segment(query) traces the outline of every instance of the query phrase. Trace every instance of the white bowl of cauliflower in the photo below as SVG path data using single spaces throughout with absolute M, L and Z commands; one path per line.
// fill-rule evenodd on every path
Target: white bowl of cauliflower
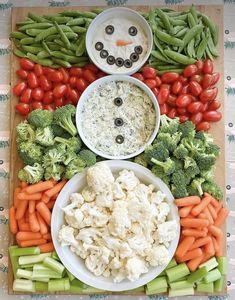
M 169 189 L 160 179 L 155 177 L 149 170 L 137 164 L 123 160 L 111 160 L 97 163 L 83 172 L 74 176 L 64 187 L 58 197 L 53 210 L 52 219 L 52 238 L 58 255 L 65 266 L 76 278 L 93 287 L 109 291 L 121 291 L 133 289 L 145 284 L 159 275 L 165 268 L 174 254 L 178 243 L 180 230 L 178 211 L 174 203 L 174 199 Z

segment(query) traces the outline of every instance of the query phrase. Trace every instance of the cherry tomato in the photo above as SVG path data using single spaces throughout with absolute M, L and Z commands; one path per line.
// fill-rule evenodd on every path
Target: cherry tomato
M 82 92 L 85 90 L 88 85 L 88 83 L 85 79 L 81 78 L 79 78 L 78 80 L 77 78 L 76 86 L 79 91 Z
M 68 98 L 64 100 L 64 105 L 68 105 L 69 104 L 73 105 L 73 101 L 72 103 L 71 99 Z
M 167 115 L 169 118 L 174 119 L 176 117 L 177 113 L 177 112 L 176 108 L 172 108 L 168 111 Z
M 176 95 L 181 93 L 183 87 L 183 83 L 182 85 L 181 81 L 177 80 L 178 81 L 175 81 L 171 87 L 171 89 L 172 93 Z
M 177 108 L 177 111 L 179 115 L 186 115 L 187 113 L 187 109 L 185 108 Z
M 187 85 L 188 83 L 188 78 L 185 77 L 181 75 L 179 76 L 179 80 L 183 85 Z
M 183 94 L 179 96 L 178 96 L 176 100 L 176 105 L 179 107 L 187 107 L 192 101 L 192 99 L 190 95 L 188 94 Z
M 45 104 L 44 106 L 43 104 L 43 109 L 45 109 L 53 112 L 55 109 L 55 108 L 54 104 Z
M 97 74 L 97 78 L 101 78 L 107 75 L 105 72 L 101 71 L 100 70 Z
M 147 86 L 151 89 L 155 87 L 156 87 L 156 80 L 152 79 L 145 79 L 144 82 Z
M 49 67 L 44 67 L 43 70 L 43 74 L 47 76 L 49 73 L 54 72 L 54 69 Z
M 43 75 L 43 69 L 41 65 L 39 64 L 35 64 L 34 67 L 34 72 L 36 75 L 38 77 L 42 75 Z
M 50 81 L 58 83 L 62 82 L 64 78 L 62 73 L 59 71 L 53 71 L 55 72 L 50 72 L 47 77 Z
M 221 120 L 222 116 L 222 114 L 218 111 L 207 111 L 203 113 L 203 120 L 211 122 L 217 122 Z
M 210 129 L 210 125 L 209 122 L 203 121 L 204 122 L 200 122 L 200 123 L 196 125 L 196 130 L 199 131 L 208 131 Z
M 169 109 L 168 105 L 165 103 L 161 104 L 163 105 L 158 105 L 160 106 L 160 110 L 161 116 L 163 114 L 167 114 Z
M 159 93 L 159 89 L 156 87 L 155 87 L 151 89 L 153 93 L 155 96 L 156 97 L 157 97 Z
M 61 68 L 58 70 L 62 73 L 63 77 L 62 83 L 66 84 L 67 82 L 68 84 L 69 78 L 69 73 L 65 68 Z
M 155 79 L 155 78 L 157 74 L 157 73 L 156 69 L 153 68 L 149 66 L 145 66 L 144 68 L 143 66 L 142 72 L 142 76 L 143 74 L 144 78 L 149 79 Z
M 17 84 L 13 87 L 13 93 L 17 96 L 21 96 L 25 89 L 26 89 L 27 85 L 25 82 L 21 82 Z
M 203 108 L 203 104 L 201 102 L 197 101 L 195 102 L 193 102 L 189 104 L 187 108 L 188 112 L 192 113 L 193 114 L 200 112 L 201 112 L 202 108 Z
M 85 69 L 83 72 L 83 78 L 89 82 L 90 83 L 91 83 L 97 79 L 96 74 L 92 71 L 88 69 Z
M 60 98 L 64 96 L 67 90 L 67 89 L 66 85 L 60 84 L 58 84 L 53 90 L 53 96 L 56 98 Z
M 136 73 L 131 76 L 141 81 L 144 81 L 144 78 L 142 74 L 140 73 Z
M 33 88 L 32 94 L 32 98 L 36 101 L 40 101 L 42 100 L 44 96 L 44 92 L 42 88 L 38 87 L 34 89 Z
M 78 102 L 80 97 L 80 93 L 75 89 L 70 89 L 68 95 L 68 97 L 67 98 L 71 100 L 74 105 L 76 105 Z
M 183 123 L 189 120 L 189 116 L 187 115 L 180 115 L 179 118 L 180 123 Z
M 15 105 L 15 108 L 17 112 L 24 116 L 26 116 L 30 111 L 30 109 L 29 104 L 23 103 L 19 103 Z
M 52 85 L 50 81 L 49 81 L 45 75 L 41 75 L 43 76 L 40 76 L 38 80 L 39 82 L 40 87 L 45 91 L 50 91 L 52 89 Z
M 97 66 L 91 63 L 88 64 L 84 66 L 86 67 L 83 68 L 90 70 L 95 73 L 98 73 L 99 71 L 100 70 L 96 67 Z
M 196 112 L 198 113 L 193 114 L 190 119 L 195 125 L 199 124 L 202 120 L 203 118 L 203 114 L 200 112 Z
M 22 79 L 27 79 L 28 73 L 26 70 L 20 69 L 16 71 L 17 76 L 21 78 Z
M 29 70 L 33 70 L 35 64 L 33 62 L 26 58 L 20 58 L 20 61 L 19 62 L 22 69 L 27 71 Z
M 218 100 L 214 100 L 210 103 L 209 104 L 207 110 L 211 111 L 212 110 L 218 110 L 216 109 L 220 108 L 221 104 Z
M 209 87 L 213 84 L 213 76 L 210 74 L 205 74 L 203 77 L 202 81 L 202 85 L 203 89 L 205 89 Z
M 69 74 L 71 76 L 81 77 L 83 73 L 82 68 L 76 67 L 72 67 L 71 69 L 70 67 Z
M 213 77 L 212 84 L 213 85 L 214 85 L 218 82 L 220 78 L 220 74 L 218 72 L 214 72 L 213 74 L 212 72 L 212 79 Z
M 199 83 L 200 84 L 201 84 L 203 77 L 202 75 L 196 74 L 191 77 L 191 81 L 195 81 Z
M 167 101 L 166 101 L 169 106 L 174 107 L 176 106 L 176 100 L 177 96 L 170 94 L 168 97 Z
M 203 101 L 203 103 L 213 101 L 216 97 L 218 93 L 218 89 L 219 88 L 215 87 L 214 88 L 203 90 L 200 95 L 200 99 L 202 103 Z
M 194 64 L 197 66 L 199 74 L 202 70 L 204 65 L 204 62 L 201 60 L 199 60 Z
M 25 103 L 30 103 L 32 96 L 32 89 L 27 88 L 27 89 L 24 90 L 20 98 L 20 102 Z
M 156 87 L 160 87 L 162 83 L 162 82 L 159 76 L 156 76 L 155 80 L 156 82 Z
M 197 96 L 202 92 L 202 88 L 200 84 L 198 82 L 194 81 L 190 81 L 189 85 L 190 91 L 191 92 L 193 96 Z
M 42 102 L 44 103 L 42 104 L 48 104 L 52 103 L 54 99 L 53 93 L 52 91 L 49 91 L 45 92 Z
M 38 85 L 38 80 L 36 75 L 34 74 L 36 73 L 30 72 L 28 75 L 27 80 L 29 87 L 33 89 L 37 87 Z
M 181 94 L 188 94 L 190 91 L 189 84 L 185 85 L 184 85 L 181 91 Z
M 209 102 L 205 102 L 207 103 L 203 103 L 202 102 L 203 106 L 201 110 L 201 112 L 204 112 L 208 110 Z
M 59 107 L 63 106 L 64 105 L 64 101 L 63 97 L 59 98 L 56 98 L 54 102 L 56 108 Z
M 168 88 L 164 87 L 161 86 L 160 90 L 157 97 L 158 102 L 160 105 L 164 104 L 167 100 L 169 96 L 170 92 Z
M 171 86 L 172 85 L 163 83 L 162 85 L 161 83 L 160 89 L 168 89 L 170 92 L 171 87 Z
M 213 70 L 213 64 L 211 60 L 210 59 L 206 59 L 204 62 L 204 65 L 202 70 L 204 74 L 212 74 Z
M 170 83 L 174 82 L 179 79 L 179 74 L 175 72 L 168 72 L 164 73 L 161 77 L 161 81 L 164 83 Z
M 190 65 L 189 65 L 184 69 L 183 73 L 184 77 L 190 77 L 198 73 L 198 69 L 196 65 L 192 64 Z
M 76 76 L 71 76 L 69 79 L 69 83 L 71 87 L 72 88 L 76 88 L 77 80 Z
M 42 102 L 36 101 L 32 103 L 32 108 L 33 110 L 38 109 L 43 109 L 43 105 Z

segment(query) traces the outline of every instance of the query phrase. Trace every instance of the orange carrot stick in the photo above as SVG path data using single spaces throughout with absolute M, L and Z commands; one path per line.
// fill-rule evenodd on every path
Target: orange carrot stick
M 45 239 L 36 239 L 32 240 L 29 240 L 19 241 L 19 243 L 21 247 L 25 247 L 36 246 L 44 244 L 47 242 Z
M 52 209 L 54 207 L 55 201 L 52 200 L 50 201 L 45 205 L 49 208 L 47 209 Z
M 23 223 L 19 225 L 20 232 L 21 231 L 26 231 L 31 232 L 31 229 L 29 223 Z
M 203 259 L 202 259 L 201 263 L 203 263 L 209 260 L 212 256 L 207 254 L 208 253 L 204 253 Z
M 25 190 L 26 193 L 31 194 L 39 193 L 40 191 L 40 193 L 52 188 L 54 185 L 52 181 L 49 180 L 45 181 L 39 182 L 35 184 L 29 185 Z
M 196 196 L 191 196 L 187 197 L 181 198 L 175 200 L 175 204 L 178 206 L 190 206 L 199 204 L 201 201 L 200 197 Z
M 222 225 L 225 221 L 229 213 L 228 210 L 224 209 L 226 208 L 221 208 L 219 212 L 218 213 L 217 218 L 215 220 L 214 225 L 218 227 Z
M 185 219 L 181 219 L 180 222 L 181 226 L 186 227 L 192 228 L 205 227 L 209 225 L 209 221 L 206 219 L 199 219 L 183 218 Z
M 211 239 L 208 235 L 207 237 L 200 238 L 196 240 L 190 248 L 190 250 L 191 250 L 201 247 L 205 245 L 211 241 Z
M 9 222 L 10 230 L 12 234 L 16 234 L 18 230 L 18 227 L 15 215 L 15 208 L 13 205 L 9 210 Z
M 26 223 L 29 222 L 29 213 L 28 208 L 25 213 L 25 221 Z
M 206 214 L 202 212 L 201 214 L 200 212 L 199 216 L 198 214 L 199 218 L 206 219 L 207 219 L 207 218 Z
M 178 262 L 183 262 L 191 260 L 202 256 L 203 254 L 202 250 L 200 249 L 202 248 L 196 248 L 196 249 L 189 251 L 182 257 L 179 258 L 177 257 Z
M 223 233 L 221 229 L 216 226 L 212 225 L 211 224 L 208 228 L 209 233 L 211 233 L 213 237 L 214 236 L 217 240 L 217 238 L 221 238 L 223 235 Z
M 212 236 L 212 238 L 211 236 L 213 244 L 215 251 L 216 252 L 220 251 L 219 250 L 219 245 L 215 237 Z
M 191 211 L 191 214 L 195 216 L 199 215 L 200 213 L 201 212 L 202 212 L 204 208 L 208 206 L 208 205 L 211 201 L 211 198 L 210 197 L 207 197 L 203 198 L 199 204 L 195 206 L 194 207 Z
M 204 197 L 210 197 L 211 199 L 211 204 L 215 207 L 217 207 L 219 205 L 220 201 L 217 200 L 209 194 L 205 192 L 204 195 Z
M 207 235 L 208 231 L 208 228 L 206 227 L 202 227 L 201 230 L 205 232 Z
M 42 200 L 44 203 L 48 203 L 50 201 L 50 197 L 49 197 L 44 193 L 42 196 L 41 202 Z
M 183 257 L 190 248 L 194 242 L 195 241 L 195 237 L 189 236 L 187 237 L 185 237 L 179 244 L 177 248 L 176 253 L 175 253 L 177 257 Z
M 187 236 L 192 236 L 196 238 L 197 237 L 206 237 L 207 233 L 205 231 L 194 229 L 190 229 L 190 228 L 188 229 L 183 229 L 182 231 L 182 235 Z
M 187 265 L 191 272 L 194 272 L 198 267 L 203 259 L 204 255 L 203 255 L 201 256 L 200 256 L 196 258 L 192 259 L 187 262 Z
M 21 189 L 22 188 L 18 187 L 16 188 L 15 188 L 14 192 L 13 201 L 14 207 L 17 208 L 19 202 L 18 195 L 20 193 Z
M 214 207 L 210 202 L 208 205 L 208 209 L 214 221 L 217 217 L 217 214 Z
M 42 194 L 42 193 L 27 194 L 26 192 L 22 192 L 18 194 L 18 199 L 21 200 L 41 200 Z
M 216 213 L 218 214 L 218 213 L 222 207 L 223 206 L 222 202 L 219 202 L 219 205 L 216 207 L 215 208 Z
M 51 240 L 52 238 L 51 234 L 49 233 L 45 234 L 43 236 L 44 239 Z
M 55 201 L 57 198 L 59 194 L 60 193 L 57 193 L 51 197 L 52 198 L 50 199 Z
M 45 194 L 49 197 L 51 197 L 61 191 L 61 190 L 65 184 L 66 184 L 67 180 L 62 180 L 62 181 L 58 183 L 52 188 L 46 191 Z
M 209 255 L 213 256 L 215 255 L 215 251 L 212 239 L 213 238 L 209 237 L 210 241 L 206 244 L 205 244 L 203 248 L 206 254 L 207 253 Z
M 28 208 L 29 213 L 31 213 L 35 212 L 36 202 L 35 200 L 30 200 L 29 203 L 29 210 Z
M 27 209 L 28 205 L 28 201 L 27 200 L 23 200 L 19 202 L 16 212 L 16 220 L 17 220 L 21 219 L 24 215 Z
M 48 180 L 53 183 L 53 186 L 57 184 L 57 181 L 53 179 Z
M 48 230 L 48 228 L 44 220 L 38 212 L 36 212 L 37 217 L 40 228 L 40 232 L 42 235 L 47 234 Z
M 52 242 L 50 242 L 45 244 L 39 245 L 40 251 L 40 253 L 45 253 L 54 251 L 54 246 Z
M 27 240 L 41 239 L 42 237 L 41 233 L 37 232 L 29 232 L 19 231 L 16 236 L 16 238 L 18 241 Z
M 21 187 L 24 188 L 28 186 L 28 183 L 27 183 L 23 181 L 21 183 Z
M 40 201 L 36 206 L 37 211 L 38 211 L 42 218 L 46 221 L 47 225 L 51 226 L 50 225 L 51 221 L 51 213 L 50 211 L 44 202 Z
M 186 206 L 179 209 L 179 214 L 181 218 L 186 217 L 188 216 L 190 212 L 193 207 L 194 206 Z
M 218 247 L 217 251 L 215 251 L 215 255 L 218 256 L 223 256 L 223 236 L 219 236 L 221 237 L 217 237 L 216 239 Z
M 39 232 L 40 230 L 40 226 L 36 216 L 35 211 L 34 213 L 30 213 L 29 216 L 29 221 L 30 227 L 33 233 L 34 232 Z
M 206 206 L 203 211 L 205 213 L 210 224 L 213 224 L 214 222 L 213 218 L 212 217 L 208 208 Z

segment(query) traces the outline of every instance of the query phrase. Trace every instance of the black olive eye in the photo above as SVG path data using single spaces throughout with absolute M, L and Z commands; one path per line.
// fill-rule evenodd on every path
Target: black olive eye
M 133 67 L 132 66 L 132 61 L 130 59 L 126 59 L 124 62 L 124 66 L 127 68 Z
M 122 124 L 124 123 L 122 118 L 117 118 L 114 120 L 114 124 L 119 127 L 120 126 L 124 125 Z
M 124 142 L 124 137 L 122 135 L 118 135 L 115 140 L 116 140 L 116 143 L 121 144 Z
M 105 32 L 110 35 L 113 34 L 114 30 L 114 27 L 112 25 L 108 25 L 107 27 L 106 25 Z
M 139 55 L 138 54 L 134 52 L 134 54 L 133 52 L 130 56 L 130 60 L 133 62 L 134 62 L 138 61 L 139 57 Z
M 102 42 L 98 42 L 95 44 L 95 48 L 97 51 L 101 51 L 102 50 L 104 46 Z
M 114 104 L 117 106 L 121 106 L 123 104 L 123 100 L 119 97 L 118 97 L 114 99 Z
M 109 65 L 113 65 L 115 62 L 115 57 L 110 55 L 110 56 L 107 57 L 107 62 Z
M 136 46 L 134 49 L 135 53 L 140 54 L 144 51 L 143 50 L 142 46 L 138 45 L 140 46 Z
M 120 58 L 117 58 L 115 62 L 118 67 L 122 67 L 124 64 L 124 60 L 123 59 L 119 57 Z
M 101 50 L 100 55 L 101 58 L 107 58 L 108 56 L 108 51 L 106 50 Z
M 137 35 L 137 31 L 138 32 L 136 27 L 135 26 L 131 26 L 128 31 L 131 36 L 133 36 Z

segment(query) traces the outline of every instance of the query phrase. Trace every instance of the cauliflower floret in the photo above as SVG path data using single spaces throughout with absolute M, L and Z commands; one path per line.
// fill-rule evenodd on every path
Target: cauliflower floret
M 118 182 L 114 182 L 112 187 L 113 193 L 114 200 L 115 199 L 122 199 L 126 197 L 126 195 L 121 186 Z
M 82 195 L 83 194 L 78 193 L 72 193 L 70 196 L 70 200 L 72 203 L 76 203 L 78 208 L 80 206 L 84 203 L 84 199 Z
M 98 237 L 102 235 L 98 229 L 97 228 L 93 228 L 89 227 L 91 228 L 85 228 L 81 229 L 76 237 L 77 240 L 80 240 L 88 244 L 92 244 L 94 240 Z
M 111 273 L 114 278 L 113 279 L 114 282 L 116 283 L 120 282 L 126 278 L 127 274 L 126 275 L 126 270 L 123 268 L 119 268 L 121 269 L 112 269 L 112 272 Z
M 138 255 L 144 256 L 145 250 L 149 248 L 150 247 L 151 249 L 151 243 L 148 243 L 145 238 L 146 237 L 142 235 L 138 235 L 133 237 L 129 239 L 128 240 L 128 244 L 129 244 L 131 249 L 135 251 Z
M 86 187 L 82 190 L 82 196 L 83 196 L 85 201 L 87 202 L 91 202 L 95 200 L 96 195 L 94 191 L 90 188 L 88 186 Z
M 76 248 L 76 247 L 78 244 L 74 236 L 76 234 L 74 228 L 73 228 L 69 226 L 63 225 L 58 234 L 58 241 L 60 242 L 62 246 L 67 246 L 71 245 Z
M 121 259 L 128 258 L 126 257 L 131 257 L 133 254 L 133 250 L 132 250 L 127 242 L 122 243 L 124 242 L 122 242 L 120 245 L 119 250 L 119 254 Z
M 141 203 L 146 203 L 144 204 L 150 205 L 149 200 L 150 195 L 151 197 L 151 190 L 148 185 L 142 184 L 138 184 L 135 189 L 134 191 L 136 198 L 138 198 Z
M 159 242 L 162 243 L 166 243 L 170 242 L 175 239 L 176 235 L 176 231 L 178 226 L 177 222 L 174 220 L 172 221 L 168 221 L 164 223 L 158 225 L 158 229 L 157 230 L 159 238 Z
M 107 165 L 107 164 L 103 162 L 100 162 L 91 167 L 87 170 L 87 181 L 88 185 L 95 193 L 99 193 L 107 190 L 114 182 L 114 178 L 112 173 L 110 169 Z
M 85 264 L 87 268 L 97 276 L 99 276 L 103 273 L 106 268 L 106 264 L 103 263 L 99 258 L 99 256 L 92 254 L 90 256 L 89 254 L 85 260 Z
M 119 269 L 123 266 L 123 262 L 122 262 L 117 258 L 119 257 L 114 257 L 111 261 L 109 265 L 110 268 L 113 269 Z
M 83 214 L 80 209 L 72 209 L 74 210 L 70 210 L 65 213 L 65 219 L 68 225 L 72 227 L 77 228 L 79 229 L 83 220 Z
M 152 203 L 159 204 L 164 201 L 165 197 L 166 197 L 164 193 L 163 194 L 160 190 L 156 192 L 153 192 L 150 198 Z
M 105 278 L 109 278 L 111 275 L 109 266 L 108 268 L 106 268 L 104 272 L 102 274 Z
M 170 211 L 170 207 L 168 203 L 164 202 L 161 202 L 157 207 L 158 213 L 156 217 L 157 217 L 157 223 L 161 223 L 165 222 L 166 218 Z
M 105 207 L 112 208 L 113 204 L 113 195 L 112 190 L 108 190 L 103 192 L 102 192 L 98 194 L 97 195 L 95 201 L 96 201 L 96 205 L 100 207 Z
M 119 177 L 116 178 L 116 182 L 120 184 L 122 188 L 122 189 L 129 190 L 133 190 L 140 182 L 138 178 L 135 175 L 133 171 L 131 171 L 124 169 L 119 173 Z
M 169 253 L 167 249 L 164 245 L 158 245 L 158 246 L 151 247 L 147 253 L 147 255 L 146 259 L 152 267 L 153 266 L 157 266 L 167 264 L 169 260 Z
M 147 273 L 148 271 L 147 265 L 144 259 L 140 259 L 142 258 L 135 256 L 133 257 L 128 259 L 125 267 L 126 269 L 127 277 L 130 281 L 134 281 L 138 279 L 142 273 Z
M 77 241 L 77 243 L 76 247 L 72 246 L 70 246 L 71 251 L 75 253 L 83 259 L 85 259 L 87 257 L 88 253 L 86 249 L 85 249 L 83 245 L 84 245 L 81 241 Z

